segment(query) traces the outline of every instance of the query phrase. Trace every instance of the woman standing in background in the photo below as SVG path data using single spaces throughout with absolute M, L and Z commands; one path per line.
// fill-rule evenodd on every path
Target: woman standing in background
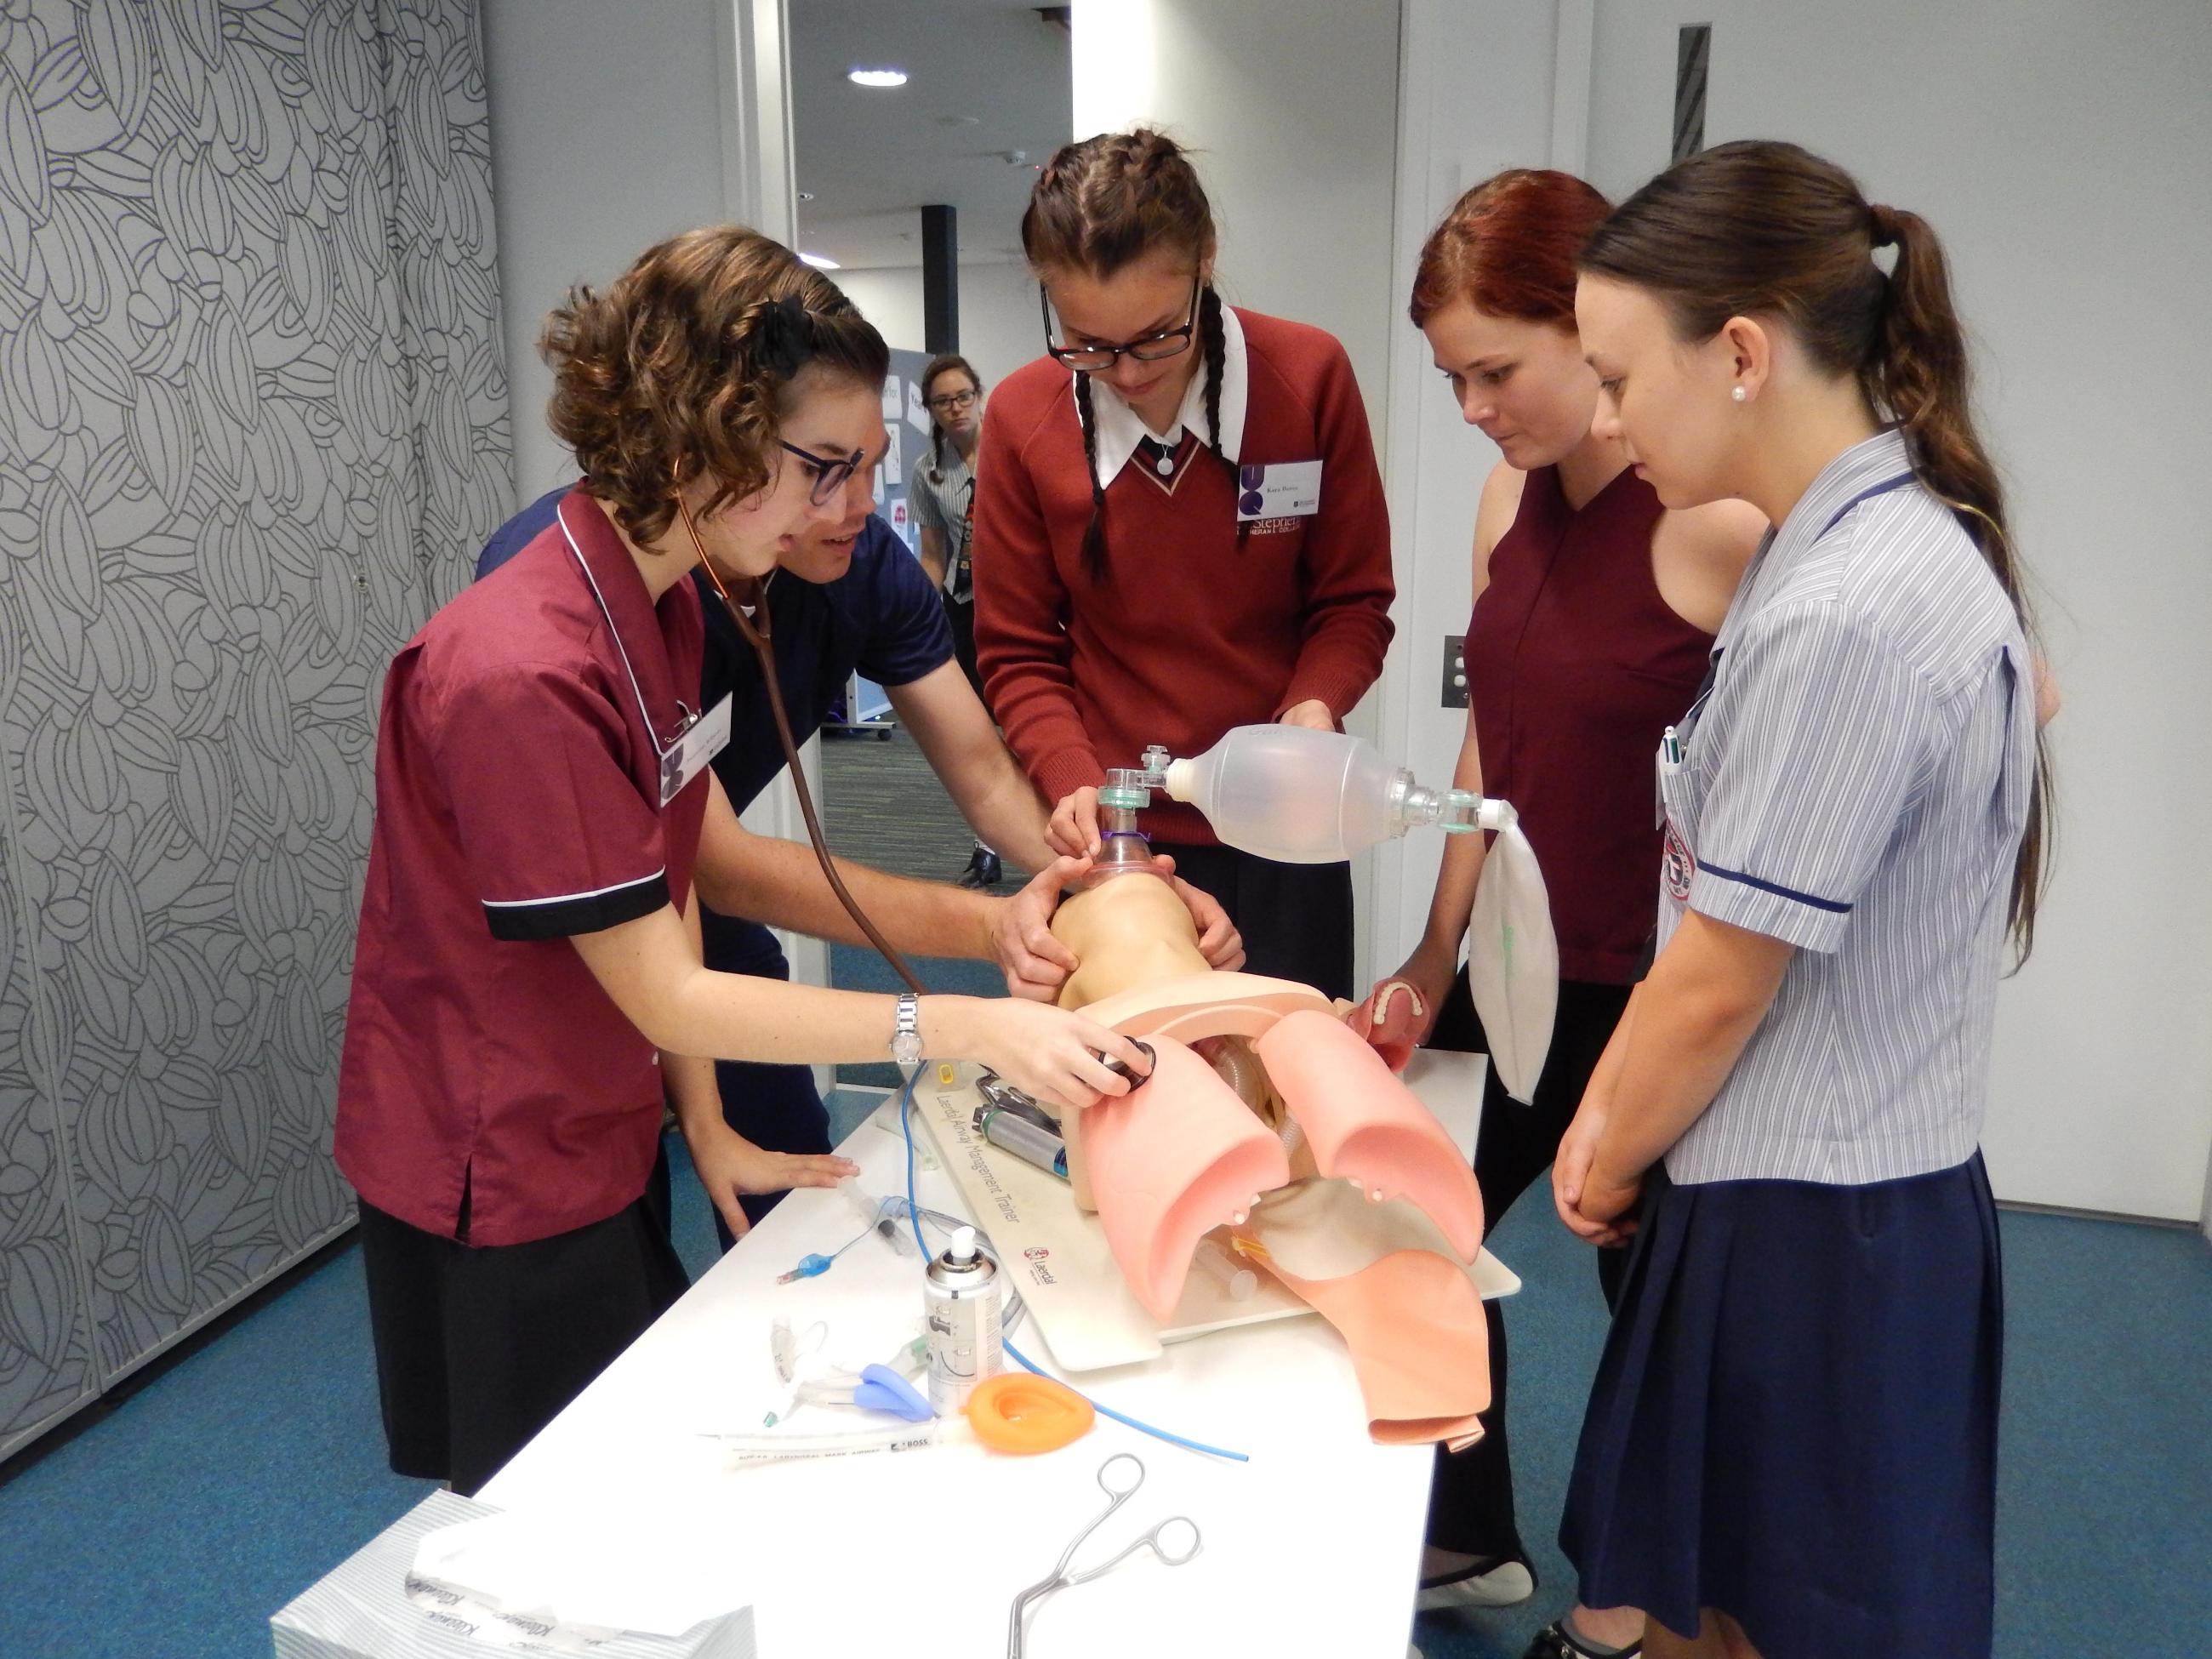
M 909 495 L 920 532 L 921 564 L 940 592 L 954 642 L 955 659 L 981 699 L 985 692 L 976 660 L 971 551 L 975 506 L 974 463 L 983 419 L 983 385 L 964 357 L 948 353 L 932 359 L 921 375 L 921 394 L 932 418 L 930 459 L 913 470 Z M 978 838 L 974 840 L 969 865 L 957 881 L 963 887 L 989 889 L 1003 879 L 1003 866 L 999 853 Z

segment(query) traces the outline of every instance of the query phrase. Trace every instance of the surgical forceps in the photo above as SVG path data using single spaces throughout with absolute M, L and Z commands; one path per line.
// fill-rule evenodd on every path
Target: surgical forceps
M 1007 1659 L 1024 1659 L 1024 1616 L 1030 1604 L 1056 1589 L 1089 1581 L 1104 1574 L 1139 1551 L 1149 1548 L 1166 1566 L 1181 1566 L 1193 1559 L 1200 1547 L 1198 1525 L 1188 1516 L 1171 1516 L 1139 1535 L 1101 1565 L 1071 1573 L 1067 1567 L 1079 1547 L 1140 1487 L 1146 1477 L 1145 1465 L 1134 1455 L 1124 1451 L 1109 1458 L 1097 1471 L 1098 1486 L 1112 1498 L 1107 1508 L 1073 1538 L 1050 1575 L 1015 1596 L 1010 1619 Z M 1188 1529 L 1188 1545 L 1177 1549 L 1162 1541 L 1170 1528 Z M 1121 1485 L 1123 1477 L 1108 1473 L 1123 1462 L 1130 1466 L 1134 1475 Z

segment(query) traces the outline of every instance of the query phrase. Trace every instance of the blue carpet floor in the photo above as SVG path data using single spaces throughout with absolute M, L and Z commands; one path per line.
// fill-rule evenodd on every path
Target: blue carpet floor
M 254 1659 L 268 1654 L 267 1615 L 416 1501 L 427 1487 L 384 1470 L 358 1255 L 347 1249 L 51 1451 L 16 1461 L 0 1493 L 0 1655 L 10 1659 Z M 2196 1655 L 2212 1619 L 2212 1250 L 2193 1232 L 2009 1212 L 2003 1218 L 2009 1317 L 2000 1528 L 1998 1653 L 2007 1659 Z M 1487 1615 L 1422 1620 L 1416 1633 L 1429 1659 L 1516 1659 L 1531 1632 L 1565 1601 L 1571 1580 L 1550 1540 L 1603 1317 L 1587 1255 L 1535 1202 L 1523 1202 L 1492 1240 L 1529 1285 L 1514 1306 L 1516 1453 L 1525 1529 L 1544 1583 L 1532 1603 Z M 705 1206 L 676 1146 L 678 1246 L 696 1273 L 714 1249 Z M 841 1133 L 878 1100 L 841 1095 L 836 1103 Z

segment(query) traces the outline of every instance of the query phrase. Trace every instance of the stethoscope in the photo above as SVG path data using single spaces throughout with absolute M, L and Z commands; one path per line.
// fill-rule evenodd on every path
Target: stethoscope
M 698 563 L 738 630 L 753 649 L 760 666 L 773 720 L 785 758 L 786 767 L 818 864 L 830 888 L 854 921 L 911 992 L 920 994 L 927 988 L 849 893 L 828 849 L 784 704 L 773 647 L 773 623 L 766 599 L 767 580 L 757 577 L 743 578 L 740 586 L 747 593 L 744 604 L 734 596 L 708 555 L 688 504 L 678 492 L 676 506 L 698 556 Z

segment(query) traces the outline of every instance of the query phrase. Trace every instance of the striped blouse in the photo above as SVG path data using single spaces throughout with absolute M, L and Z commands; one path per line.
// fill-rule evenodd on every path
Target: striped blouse
M 1979 551 L 1944 504 L 1913 478 L 1902 434 L 1892 428 L 1846 450 L 1824 470 L 1753 562 L 1716 641 L 1706 686 L 1682 725 L 1680 763 L 1658 762 L 1666 818 L 1658 939 L 1662 950 L 1685 907 L 1798 946 L 1768 1014 L 1707 1110 L 1667 1155 L 1668 1173 L 1680 1183 L 1765 1177 L 1856 1185 L 1947 1169 L 1970 1157 L 1980 1138 L 2011 874 L 2031 799 L 2035 701 L 2027 651 L 2012 607 Z

